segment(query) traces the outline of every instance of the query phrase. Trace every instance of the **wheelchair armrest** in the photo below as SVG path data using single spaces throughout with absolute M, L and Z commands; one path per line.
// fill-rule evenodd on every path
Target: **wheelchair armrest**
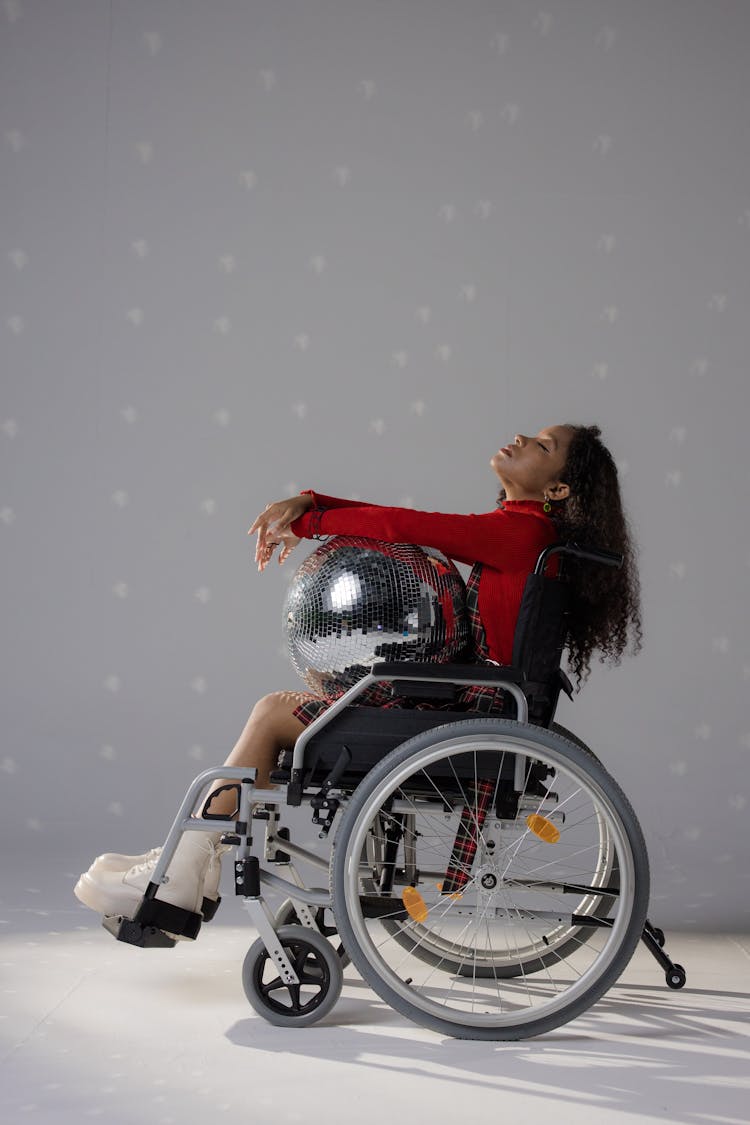
M 405 696 L 412 699 L 420 699 L 455 702 L 460 687 L 453 682 L 414 680 L 416 679 L 393 679 L 391 683 L 392 694 L 398 696 Z
M 467 680 L 472 684 L 510 682 L 520 684 L 524 682 L 523 670 L 511 666 L 468 664 L 433 664 L 404 661 L 382 662 L 374 664 L 370 670 L 373 675 L 399 682 L 399 691 L 405 688 L 407 680 L 423 681 L 460 679 Z

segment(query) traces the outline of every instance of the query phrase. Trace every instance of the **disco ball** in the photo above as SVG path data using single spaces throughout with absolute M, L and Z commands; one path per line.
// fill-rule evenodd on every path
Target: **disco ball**
M 292 664 L 313 693 L 331 698 L 338 696 L 368 673 L 373 663 L 381 661 L 415 661 L 445 663 L 459 658 L 468 645 L 470 634 L 463 579 L 454 564 L 435 549 L 403 544 L 392 544 L 357 536 L 335 536 L 309 554 L 293 575 L 283 605 L 283 622 Z

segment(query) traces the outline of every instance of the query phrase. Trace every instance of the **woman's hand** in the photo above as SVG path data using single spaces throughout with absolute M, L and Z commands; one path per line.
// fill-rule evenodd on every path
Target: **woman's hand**
M 299 495 L 288 499 L 268 504 L 263 512 L 255 520 L 248 533 L 258 532 L 255 556 L 259 572 L 263 570 L 270 560 L 276 547 L 281 547 L 278 558 L 280 565 L 301 540 L 289 530 L 289 525 L 314 506 L 314 499 L 308 495 Z

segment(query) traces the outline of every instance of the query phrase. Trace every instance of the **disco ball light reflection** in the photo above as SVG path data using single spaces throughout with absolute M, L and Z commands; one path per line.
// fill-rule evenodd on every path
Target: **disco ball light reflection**
M 336 536 L 325 542 L 304 559 L 290 581 L 283 605 L 283 625 L 293 666 L 312 692 L 331 698 L 341 694 L 367 674 L 373 663 L 384 661 L 412 661 L 444 663 L 463 657 L 470 637 L 464 581 L 455 565 L 435 549 L 403 544 L 393 544 L 357 536 Z

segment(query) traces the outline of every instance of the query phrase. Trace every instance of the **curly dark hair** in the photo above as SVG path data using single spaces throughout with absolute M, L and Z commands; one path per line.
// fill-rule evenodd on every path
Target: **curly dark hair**
M 553 502 L 551 517 L 556 527 L 559 541 L 572 541 L 621 553 L 624 559 L 621 569 L 566 557 L 565 572 L 570 582 L 571 602 L 567 637 L 568 669 L 576 678 L 577 692 L 590 676 L 590 659 L 595 650 L 600 651 L 599 662 L 619 665 L 631 635 L 633 656 L 641 650 L 643 634 L 640 613 L 640 586 L 636 560 L 637 550 L 622 503 L 616 466 L 610 452 L 600 440 L 601 430 L 597 425 L 565 424 L 575 430 L 559 480 L 569 485 L 570 494 L 565 500 Z M 506 496 L 504 488 L 497 497 L 499 505 Z

